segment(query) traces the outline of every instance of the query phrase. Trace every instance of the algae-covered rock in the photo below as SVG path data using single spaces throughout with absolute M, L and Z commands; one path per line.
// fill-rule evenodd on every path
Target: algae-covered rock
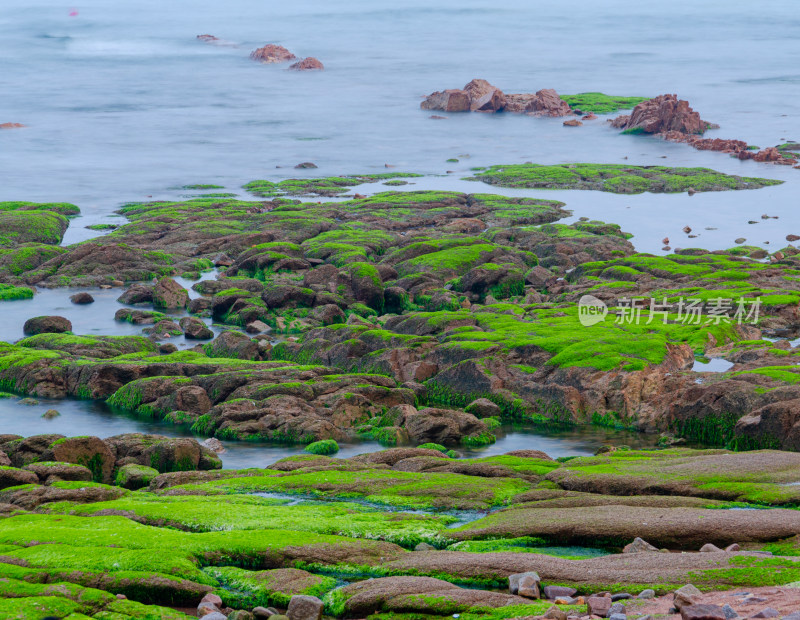
M 26 321 L 23 327 L 23 332 L 27 335 L 32 335 L 48 333 L 60 334 L 66 332 L 71 332 L 72 328 L 71 322 L 66 318 L 58 316 L 42 316 L 30 318 Z
M 154 478 L 159 474 L 158 470 L 147 466 L 135 464 L 127 464 L 118 469 L 115 479 L 115 484 L 124 488 L 132 490 L 136 490 L 147 487 Z

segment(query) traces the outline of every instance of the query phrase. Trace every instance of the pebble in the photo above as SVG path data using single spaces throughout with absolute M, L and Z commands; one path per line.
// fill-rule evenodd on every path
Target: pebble
M 722 607 L 722 612 L 724 613 L 727 620 L 732 620 L 738 617 L 738 614 L 730 605 L 726 604 Z
M 612 601 L 617 602 L 615 601 L 630 599 L 634 597 L 631 594 L 627 593 L 619 593 L 611 595 Z
M 779 612 L 773 608 L 768 607 L 751 616 L 751 618 L 774 618 L 780 616 Z
M 644 590 L 643 590 L 638 594 L 636 598 L 641 599 L 651 599 L 655 597 L 655 591 L 651 589 L 646 589 Z

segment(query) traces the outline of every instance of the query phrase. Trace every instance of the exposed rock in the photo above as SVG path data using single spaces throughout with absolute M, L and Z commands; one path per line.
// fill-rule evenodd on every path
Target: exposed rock
M 701 119 L 699 114 L 692 109 L 687 101 L 678 99 L 675 94 L 665 94 L 637 104 L 629 116 L 622 116 L 612 121 L 612 126 L 630 131 L 637 130 L 644 133 L 657 134 L 674 131 L 684 134 L 703 134 L 709 125 Z
M 509 592 L 513 595 L 518 595 L 527 598 L 538 599 L 540 595 L 540 584 L 541 580 L 539 576 L 536 572 L 530 571 L 523 573 L 513 574 L 509 576 Z
M 324 606 L 321 600 L 316 597 L 307 595 L 294 595 L 290 599 L 286 615 L 291 620 L 321 620 Z
M 72 323 L 67 319 L 60 316 L 40 316 L 28 319 L 23 326 L 23 332 L 27 335 L 34 335 L 42 333 L 63 333 L 72 331 Z
M 570 119 L 563 122 L 564 127 L 565 126 L 576 127 L 582 126 L 582 122 L 576 119 Z
M 629 553 L 652 552 L 658 552 L 658 548 L 652 545 L 645 541 L 641 538 L 638 537 L 634 539 L 635 540 L 624 547 L 622 553 Z
M 544 586 L 543 591 L 545 598 L 552 600 L 564 597 L 573 597 L 578 591 L 574 588 L 561 586 Z
M 27 126 L 26 125 L 19 123 L 11 122 L 8 122 L 4 123 L 0 123 L 0 130 L 4 130 L 20 128 L 24 128 Z
M 203 340 L 212 339 L 214 335 L 213 331 L 208 327 L 204 321 L 195 317 L 184 317 L 179 320 L 179 325 L 184 334 L 187 339 Z
M 188 305 L 189 299 L 188 292 L 176 282 L 170 278 L 161 278 L 157 283 L 153 291 L 153 303 L 156 308 L 169 309 L 175 309 L 184 308 Z
M 324 65 L 319 60 L 313 57 L 307 57 L 300 61 L 290 65 L 289 69 L 294 70 L 302 71 L 313 70 L 324 70 Z
M 81 292 L 70 296 L 70 301 L 74 304 L 79 305 L 92 304 L 95 300 L 89 293 L 85 292 Z
M 715 605 L 705 604 L 694 604 L 692 605 L 684 605 L 679 609 L 682 620 L 726 620 L 726 616 L 721 607 Z
M 590 615 L 598 616 L 604 618 L 608 616 L 612 603 L 610 596 L 606 597 L 602 596 L 593 596 L 586 599 L 587 611 Z
M 674 607 L 680 611 L 685 607 L 687 607 L 698 604 L 702 595 L 701 590 L 690 584 L 688 584 L 676 590 L 674 594 Z
M 700 548 L 700 552 L 718 552 L 722 551 L 720 548 L 710 543 L 707 543 Z
M 502 91 L 483 79 L 473 79 L 463 88 L 470 100 L 470 110 L 474 112 L 497 112 L 502 110 L 505 106 L 505 97 Z
M 42 484 L 49 484 L 56 481 L 73 481 L 90 482 L 93 478 L 92 472 L 88 468 L 70 463 L 46 462 L 42 463 L 35 463 L 25 466 L 26 470 L 31 471 L 37 475 Z
M 421 108 L 427 110 L 441 110 L 447 112 L 466 112 L 470 111 L 471 104 L 469 96 L 465 91 L 457 89 L 447 89 L 449 90 L 435 92 L 428 96 L 420 105 Z
M 39 480 L 37 476 L 34 472 L 8 467 L 0 468 L 0 489 L 3 489 L 20 485 L 29 484 L 38 484 Z
M 154 287 L 149 285 L 139 284 L 134 284 L 125 291 L 117 300 L 119 303 L 128 304 L 149 303 L 153 302 Z
M 262 63 L 278 63 L 291 61 L 296 59 L 296 56 L 284 47 L 276 44 L 268 44 L 254 51 L 250 54 L 250 58 Z

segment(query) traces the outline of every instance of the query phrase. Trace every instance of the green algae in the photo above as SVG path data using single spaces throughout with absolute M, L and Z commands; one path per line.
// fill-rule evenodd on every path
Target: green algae
M 589 92 L 573 95 L 559 95 L 560 99 L 567 102 L 570 107 L 574 109 L 580 109 L 582 113 L 609 114 L 617 111 L 623 109 L 633 108 L 638 104 L 649 99 L 648 97 L 618 96 L 612 96 L 597 92 Z
M 278 570 L 254 572 L 234 567 L 211 567 L 204 570 L 216 579 L 225 590 L 220 592 L 226 605 L 241 608 L 246 608 L 274 606 L 287 607 L 292 595 L 304 595 L 321 597 L 336 586 L 336 580 L 330 577 L 315 575 L 299 575 L 286 586 L 286 570 Z
M 339 447 L 336 441 L 331 439 L 310 443 L 304 449 L 305 452 L 317 455 L 329 455 L 337 453 L 339 451 Z
M 33 289 L 26 287 L 21 287 L 0 283 L 0 301 L 4 301 L 26 299 L 32 299 L 34 295 Z
M 616 193 L 632 194 L 646 192 L 683 192 L 691 188 L 697 191 L 710 191 L 752 189 L 783 183 L 778 180 L 730 175 L 703 168 L 673 168 L 662 166 L 632 166 L 620 164 L 575 164 L 548 165 L 526 164 L 493 166 L 470 178 L 494 185 L 517 188 L 573 189 L 606 191 Z

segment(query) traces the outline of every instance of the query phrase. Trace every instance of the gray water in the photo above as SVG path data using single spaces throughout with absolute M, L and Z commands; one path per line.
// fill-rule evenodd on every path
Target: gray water
M 0 132 L 0 199 L 61 200 L 78 203 L 90 224 L 127 201 L 178 196 L 182 184 L 215 183 L 236 189 L 249 180 L 383 171 L 386 164 L 425 174 L 463 173 L 470 166 L 529 161 L 548 163 L 583 161 L 705 166 L 733 173 L 787 179 L 786 185 L 760 190 L 689 196 L 608 196 L 597 193 L 537 192 L 565 200 L 577 215 L 615 221 L 636 235 L 637 248 L 658 251 L 661 237 L 670 236 L 673 246 L 730 247 L 737 236 L 774 247 L 800 226 L 794 207 L 800 171 L 735 159 L 641 136 L 620 136 L 601 119 L 579 128 L 564 128 L 559 120 L 510 115 L 461 114 L 436 122 L 418 107 L 420 98 L 433 90 L 461 86 L 474 77 L 486 78 L 507 92 L 530 92 L 549 86 L 565 94 L 588 91 L 651 96 L 671 91 L 690 101 L 705 119 L 722 125 L 712 136 L 739 138 L 763 147 L 800 137 L 796 120 L 800 114 L 800 41 L 796 35 L 800 21 L 795 0 L 775 0 L 768 5 L 720 0 L 644 3 L 625 0 L 562 3 L 461 1 L 378 3 L 361 0 L 335 5 L 317 0 L 282 4 L 251 0 L 184 0 L 113 3 L 85 0 L 74 7 L 57 0 L 5 0 L 0 18 L 0 48 L 2 55 L 0 122 L 22 122 L 29 128 Z M 249 61 L 248 52 L 269 42 L 283 44 L 300 56 L 315 55 L 327 66 L 324 72 L 300 73 Z M 195 35 L 211 33 L 235 45 L 213 46 L 198 42 Z M 293 164 L 314 160 L 319 170 L 295 171 Z M 680 232 L 687 224 L 702 237 L 690 241 Z M 780 220 L 760 221 L 763 212 L 781 216 Z
M 119 2 L 84 0 L 74 7 L 56 0 L 4 0 L 0 17 L 0 122 L 24 122 L 26 129 L 0 131 L 0 200 L 69 201 L 82 207 L 64 239 L 69 244 L 98 235 L 85 225 L 123 222 L 113 212 L 128 201 L 185 197 L 187 184 L 215 183 L 237 193 L 247 181 L 387 171 L 386 167 L 429 175 L 401 189 L 441 189 L 551 198 L 564 201 L 574 214 L 619 223 L 639 250 L 659 252 L 664 235 L 674 247 L 728 248 L 738 236 L 772 249 L 784 246 L 786 233 L 800 234 L 800 220 L 796 208 L 800 170 L 749 162 L 641 136 L 621 136 L 601 118 L 578 128 L 564 128 L 559 120 L 510 115 L 461 114 L 436 122 L 418 107 L 421 97 L 434 90 L 461 86 L 474 77 L 484 77 L 507 92 L 530 92 L 551 86 L 563 94 L 591 91 L 651 97 L 668 91 L 689 100 L 705 119 L 722 125 L 708 136 L 736 138 L 764 147 L 799 138 L 800 84 L 797 2 L 776 0 L 768 4 L 678 0 L 669 4 L 614 0 L 598 3 L 485 2 L 470 0 L 394 4 L 359 1 L 333 5 L 319 0 L 281 4 L 252 0 L 190 0 Z M 621 196 L 596 192 L 507 190 L 459 180 L 473 167 L 526 161 L 541 163 L 586 162 L 705 166 L 729 173 L 783 179 L 784 185 L 753 191 L 695 194 Z M 0 399 L 0 430 L 27 435 L 62 428 L 69 434 L 107 435 L 135 431 L 181 434 L 185 430 L 109 412 L 102 404 L 68 400 L 29 408 Z M 56 313 L 71 318 L 76 333 L 101 334 L 139 333 L 141 328 L 113 321 L 119 290 L 91 291 L 98 301 L 90 307 L 73 306 L 67 289 L 39 292 L 33 301 L 3 302 L 0 341 L 21 339 L 21 324 L 32 315 Z M 632 443 L 633 439 L 599 431 L 573 432 L 509 431 L 481 455 L 523 448 L 542 449 L 553 456 L 591 453 L 602 443 Z M 281 43 L 301 57 L 312 55 L 325 62 L 325 72 L 297 73 L 249 61 L 248 52 L 267 43 Z M 299 448 L 238 444 L 222 456 L 227 467 L 262 466 Z M 196 34 L 214 34 L 232 45 L 212 46 L 197 42 Z M 60 408 L 63 417 L 45 422 L 40 408 Z M 377 444 L 356 444 L 339 455 L 379 448 Z M 302 161 L 315 161 L 318 170 L 293 170 Z M 363 194 L 387 189 L 376 183 L 358 189 Z M 688 224 L 699 237 L 691 240 L 680 230 Z M 180 347 L 191 346 L 180 338 L 172 340 Z M 765 213 L 780 219 L 760 220 Z

